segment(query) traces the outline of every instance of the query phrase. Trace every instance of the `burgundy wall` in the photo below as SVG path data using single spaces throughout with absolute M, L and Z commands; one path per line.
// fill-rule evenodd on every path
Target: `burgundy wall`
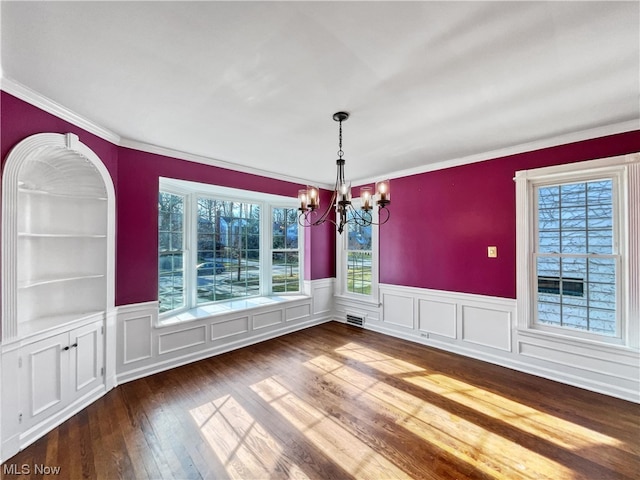
M 506 157 L 392 180 L 391 220 L 380 229 L 380 281 L 384 283 L 515 298 L 515 185 L 512 179 L 516 171 L 520 170 L 618 155 L 640 151 L 640 130 Z M 74 133 L 102 159 L 114 180 L 117 208 L 116 305 L 157 300 L 157 203 L 158 177 L 163 176 L 276 194 L 294 196 L 300 185 L 119 147 L 4 92 L 0 92 L 0 157 L 3 162 L 12 147 L 27 136 L 41 132 Z M 331 224 L 307 229 L 305 280 L 335 277 L 335 230 Z M 498 258 L 490 259 L 485 256 L 488 245 L 498 246 Z M 324 202 L 328 201 L 330 192 L 322 192 Z
M 157 206 L 159 176 L 287 196 L 295 196 L 301 186 L 292 183 L 177 159 L 121 147 L 119 155 L 118 180 L 119 184 L 118 203 L 118 255 L 117 294 L 116 303 L 120 305 L 157 299 Z M 315 279 L 330 277 L 334 275 L 335 242 L 326 242 L 325 227 L 307 230 L 307 240 L 305 279 Z
M 640 151 L 640 130 L 510 156 L 488 161 L 391 180 L 391 220 L 380 228 L 380 282 L 384 283 L 511 298 L 515 298 L 516 266 L 515 249 L 516 233 L 515 184 L 513 180 L 515 171 L 631 153 Z M 498 258 L 487 258 L 487 246 L 498 246 Z
M 305 228 L 305 248 L 306 252 L 314 252 L 310 259 L 308 254 L 305 259 L 305 279 L 318 279 L 335 277 L 336 272 L 335 267 L 336 230 L 334 224 L 327 222 L 322 225 Z M 332 191 L 320 190 L 320 211 L 324 212 L 331 199 Z M 309 217 L 312 222 L 315 217 L 315 213 Z
M 117 236 L 116 243 L 116 305 L 120 305 L 157 300 L 157 206 L 158 178 L 162 176 L 288 196 L 296 196 L 300 185 L 292 183 L 138 151 L 117 146 L 9 94 L 0 91 L 0 157 L 3 164 L 11 148 L 28 136 L 38 133 L 74 133 L 101 158 L 110 172 L 116 191 Z M 335 276 L 335 239 L 331 228 L 325 226 L 307 230 L 308 247 L 305 252 L 305 279 L 313 280 Z
M 79 139 L 96 153 L 105 164 L 117 190 L 117 173 L 118 147 L 111 143 L 15 97 L 3 91 L 0 91 L 0 160 L 3 166 L 9 152 L 15 145 L 27 137 L 39 133 L 73 133 L 78 135 Z

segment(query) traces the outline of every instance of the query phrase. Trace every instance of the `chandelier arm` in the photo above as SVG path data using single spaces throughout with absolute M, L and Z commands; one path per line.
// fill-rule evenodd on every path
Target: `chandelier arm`
M 337 198 L 337 188 L 333 193 L 331 199 L 327 208 L 324 212 L 319 219 L 311 224 L 316 226 L 321 224 L 328 220 L 327 219 L 334 206 L 336 198 Z
M 380 206 L 378 212 L 378 221 L 374 222 L 372 218 L 371 212 L 364 213 L 353 208 L 354 216 L 353 214 L 354 223 L 360 226 L 365 226 L 374 225 L 379 226 L 385 224 L 389 220 L 390 216 L 390 211 L 384 206 Z M 384 217 L 382 214 L 383 210 L 385 213 Z
M 345 158 L 344 160 L 342 122 L 349 118 L 349 112 L 340 111 L 334 114 L 333 118 L 339 125 L 338 158 L 336 162 L 337 169 L 335 186 L 329 204 L 322 214 L 318 213 L 319 200 L 315 197 L 320 194 L 316 186 L 312 188 L 312 200 L 307 204 L 306 200 L 307 190 L 299 190 L 299 198 L 301 205 L 298 221 L 299 226 L 307 227 L 320 225 L 328 221 L 337 227 L 338 233 L 342 233 L 345 226 L 351 223 L 359 226 L 382 225 L 390 219 L 390 211 L 386 208 L 389 203 L 388 180 L 375 185 L 380 195 L 380 199 L 376 202 L 378 206 L 378 221 L 374 223 L 371 208 L 373 199 L 371 193 L 371 188 L 367 187 L 370 196 L 364 196 L 364 204 L 361 210 L 354 208 L 351 202 L 351 184 L 345 181 Z M 331 212 L 335 214 L 335 218 L 330 218 Z
M 361 226 L 365 226 L 373 224 L 372 219 L 371 213 L 363 210 L 358 210 L 350 205 L 352 213 L 352 218 L 355 224 Z
M 317 226 L 322 224 L 323 223 L 328 222 L 334 225 L 334 226 L 338 226 L 338 225 L 333 219 L 329 218 L 324 219 L 321 223 L 319 220 L 315 222 L 305 221 L 307 217 L 307 215 L 303 213 L 304 214 L 300 214 L 298 221 L 299 225 L 305 228 L 309 228 L 313 226 Z M 310 213 L 312 212 L 308 212 L 306 213 Z
M 390 210 L 388 210 L 386 206 L 380 206 L 378 213 L 378 221 L 377 225 L 382 225 L 386 223 L 389 220 L 390 216 Z M 382 211 L 386 212 L 386 216 L 385 216 L 384 220 L 380 220 L 380 218 Z

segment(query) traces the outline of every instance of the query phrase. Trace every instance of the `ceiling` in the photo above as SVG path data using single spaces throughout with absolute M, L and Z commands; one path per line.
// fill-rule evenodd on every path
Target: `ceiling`
M 612 133 L 640 128 L 640 2 L 220 2 L 1 2 L 2 76 L 40 94 L 120 136 L 129 146 L 140 142 L 270 173 L 277 177 L 326 184 L 334 183 L 338 128 L 331 115 L 338 110 L 350 111 L 352 117 L 343 125 L 346 174 L 354 183 L 453 162 L 463 163 L 528 144 L 535 145 L 590 132 Z

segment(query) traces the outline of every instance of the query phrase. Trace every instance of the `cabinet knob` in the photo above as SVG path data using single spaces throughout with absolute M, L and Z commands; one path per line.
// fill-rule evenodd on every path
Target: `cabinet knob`
M 70 346 L 73 348 L 78 347 L 78 343 L 77 342 L 72 345 Z
M 67 351 L 71 348 L 68 346 L 65 347 L 61 350 L 66 351 Z

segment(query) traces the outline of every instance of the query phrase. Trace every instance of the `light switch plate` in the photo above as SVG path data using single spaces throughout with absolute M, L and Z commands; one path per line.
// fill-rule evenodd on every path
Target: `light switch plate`
M 487 256 L 490 258 L 497 258 L 497 246 L 488 246 L 487 251 Z

